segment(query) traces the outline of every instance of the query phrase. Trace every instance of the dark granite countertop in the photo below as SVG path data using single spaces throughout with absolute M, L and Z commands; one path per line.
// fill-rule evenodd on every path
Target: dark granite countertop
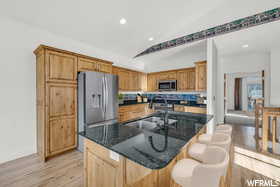
M 180 100 L 168 100 L 168 103 L 171 104 L 180 105 L 187 106 L 196 107 L 205 108 L 208 106 L 205 104 L 198 104 L 194 101 L 190 101 L 186 104 L 184 104 L 180 103 Z M 124 106 L 138 104 L 146 104 L 146 103 L 148 104 L 149 102 L 138 102 L 135 100 L 125 100 L 123 104 L 119 104 L 119 106 Z M 163 100 L 159 100 L 154 103 L 164 103 L 164 101 Z
M 119 104 L 119 106 L 125 106 L 129 105 L 142 104 L 148 104 L 148 102 L 137 102 L 137 100 L 127 100 L 126 102 L 125 100 L 123 104 Z
M 84 132 L 79 133 L 83 136 L 135 162 L 147 168 L 154 169 L 160 169 L 166 167 L 173 158 L 175 158 L 182 148 L 192 137 L 196 135 L 201 128 L 209 121 L 212 119 L 212 116 L 203 114 L 196 114 L 181 112 L 170 112 L 168 117 L 170 124 L 166 130 L 158 127 L 155 121 L 161 124 L 160 118 L 162 117 L 162 113 L 156 113 L 137 119 L 123 123 L 117 123 L 109 125 L 98 126 L 89 128 Z

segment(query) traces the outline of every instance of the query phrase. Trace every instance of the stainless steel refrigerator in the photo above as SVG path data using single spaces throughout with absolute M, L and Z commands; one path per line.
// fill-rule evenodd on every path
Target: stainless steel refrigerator
M 93 126 L 100 125 L 105 125 L 113 123 L 117 121 L 118 113 L 118 77 L 115 75 L 97 72 L 81 72 L 78 76 L 78 125 L 79 133 Z M 78 149 L 83 152 L 83 137 L 78 134 Z

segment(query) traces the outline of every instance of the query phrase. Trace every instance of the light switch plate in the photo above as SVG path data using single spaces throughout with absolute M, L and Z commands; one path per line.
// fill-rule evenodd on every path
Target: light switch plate
M 119 162 L 119 154 L 112 151 L 110 151 L 110 157 L 111 159 L 116 161 Z

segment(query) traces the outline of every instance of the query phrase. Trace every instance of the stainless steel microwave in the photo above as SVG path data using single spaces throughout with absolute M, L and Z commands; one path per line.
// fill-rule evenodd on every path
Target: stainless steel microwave
M 159 81 L 158 82 L 158 90 L 161 91 L 176 91 L 177 89 L 177 80 L 161 80 Z

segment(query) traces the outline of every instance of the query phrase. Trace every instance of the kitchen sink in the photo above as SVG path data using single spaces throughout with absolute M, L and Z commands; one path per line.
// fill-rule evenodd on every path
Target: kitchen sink
M 137 127 L 137 128 L 145 130 L 154 131 L 160 129 L 164 125 L 164 121 L 159 117 L 148 117 L 150 118 L 145 118 L 137 121 L 131 122 L 125 125 L 132 126 Z M 172 119 L 168 119 L 168 126 L 171 127 L 176 124 L 177 120 Z
M 145 121 L 155 123 L 159 125 L 163 125 L 164 123 L 164 121 L 159 117 L 148 117 L 150 118 L 146 118 L 140 121 Z M 177 120 L 172 119 L 168 119 L 168 125 L 171 125 L 177 122 Z

